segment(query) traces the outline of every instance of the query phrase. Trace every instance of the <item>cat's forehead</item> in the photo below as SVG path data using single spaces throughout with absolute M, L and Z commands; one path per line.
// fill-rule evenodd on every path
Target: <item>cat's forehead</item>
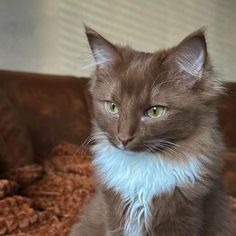
M 155 64 L 156 58 L 151 54 L 144 53 L 142 54 L 135 55 L 132 59 L 124 61 L 124 65 L 120 72 L 121 73 L 117 73 L 114 79 L 114 85 L 112 85 L 116 87 L 116 92 L 123 96 L 127 95 L 129 96 L 144 97 L 152 93 L 156 93 L 158 85 L 161 81 L 158 76 L 161 72 L 158 67 L 159 67 L 158 63 Z
M 98 82 L 97 84 L 100 88 L 98 93 L 102 94 L 112 100 L 119 102 L 129 99 L 129 103 L 146 103 L 161 97 L 164 101 L 166 91 L 172 87 L 170 86 L 163 86 L 163 82 L 165 81 L 165 74 L 163 69 L 161 66 L 161 61 L 162 53 L 156 53 L 155 54 L 149 53 L 143 53 L 141 52 L 127 53 L 127 50 L 123 55 L 123 59 L 121 63 L 114 67 L 106 71 L 98 71 L 99 80 L 97 80 L 101 82 L 101 88 Z
M 157 53 L 150 53 L 140 52 L 133 50 L 132 53 L 127 52 L 123 53 L 123 59 L 121 63 L 122 65 L 123 63 L 123 73 L 124 77 L 132 79 L 132 77 L 137 77 L 135 78 L 143 79 L 148 75 L 152 74 L 153 72 L 157 70 L 158 64 L 159 54 Z
M 155 59 L 154 54 L 148 53 L 143 53 L 139 52 L 141 53 L 135 53 L 132 57 L 125 59 L 124 60 L 125 65 L 124 76 L 128 77 L 126 78 L 132 77 L 130 78 L 135 77 L 141 79 L 145 77 L 151 73 L 152 71 L 152 67 Z

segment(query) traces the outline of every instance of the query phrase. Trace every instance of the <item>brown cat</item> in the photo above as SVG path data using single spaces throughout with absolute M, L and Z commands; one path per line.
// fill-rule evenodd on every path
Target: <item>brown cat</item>
M 33 164 L 33 148 L 30 136 L 28 131 L 26 127 L 22 123 L 16 109 L 5 93 L 2 91 L 0 91 L 0 115 L 1 113 L 0 120 L 0 166 L 1 172 L 8 170 L 11 168 L 18 167 L 22 166 L 26 164 Z
M 231 226 L 228 199 L 222 187 L 220 176 L 222 168 L 222 160 L 220 156 L 223 147 L 221 137 L 218 128 L 216 107 L 218 95 L 222 93 L 223 89 L 220 82 L 215 79 L 215 75 L 208 55 L 206 42 L 203 31 L 198 31 L 185 38 L 180 44 L 173 48 L 152 53 L 139 52 L 128 47 L 113 45 L 92 29 L 86 28 L 88 40 L 97 64 L 96 71 L 90 87 L 91 94 L 93 99 L 94 125 L 93 140 L 97 141 L 92 149 L 94 156 L 93 164 L 95 168 L 99 184 L 96 194 L 84 212 L 79 223 L 74 225 L 71 231 L 71 236 L 186 236 L 231 236 Z

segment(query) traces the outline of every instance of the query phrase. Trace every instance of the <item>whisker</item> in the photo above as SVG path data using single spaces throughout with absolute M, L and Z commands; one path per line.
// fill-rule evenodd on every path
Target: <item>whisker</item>
M 109 137 L 109 134 L 105 132 L 100 131 L 96 131 L 98 132 L 95 132 L 88 136 L 85 140 L 82 145 L 82 148 L 86 151 L 89 145 L 90 145 L 99 141 L 103 141 L 107 140 L 107 137 Z
M 159 151 L 165 152 L 172 157 L 176 157 L 180 159 L 183 159 L 186 155 L 186 153 L 180 148 L 183 148 L 189 151 L 190 151 L 190 149 L 178 144 L 172 142 L 168 140 L 161 139 L 158 139 L 154 140 L 149 140 L 145 142 L 144 141 L 145 146 L 148 146 L 148 150 L 152 149 L 152 152 Z
M 190 148 L 186 146 L 181 144 L 177 144 L 168 140 L 164 139 L 157 139 L 155 140 L 148 140 L 148 142 L 155 143 L 162 142 L 160 143 L 165 144 L 171 146 L 173 145 L 174 146 L 181 149 L 182 148 L 186 150 L 191 152 L 191 149 Z M 179 151 L 181 151 L 180 149 Z

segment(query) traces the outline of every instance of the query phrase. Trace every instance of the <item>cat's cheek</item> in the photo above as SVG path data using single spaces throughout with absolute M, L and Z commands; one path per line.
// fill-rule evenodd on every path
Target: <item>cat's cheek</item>
M 150 130 L 155 130 L 159 128 L 160 126 L 160 128 L 166 125 L 166 124 L 169 120 L 167 116 L 166 117 L 154 118 L 142 117 L 141 120 L 141 124 L 145 133 L 148 132 L 148 134 Z
M 97 110 L 94 115 L 94 121 L 99 129 L 98 131 L 107 133 L 107 138 L 110 143 L 115 146 L 117 145 L 116 141 L 117 133 L 117 129 L 118 117 L 109 113 L 103 109 L 97 109 Z

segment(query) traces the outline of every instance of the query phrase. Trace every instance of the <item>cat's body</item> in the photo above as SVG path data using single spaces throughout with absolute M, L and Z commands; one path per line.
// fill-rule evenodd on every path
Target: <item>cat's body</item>
M 146 232 L 141 235 L 146 236 L 216 236 L 230 236 L 232 235 L 230 227 L 231 227 L 229 218 L 228 200 L 225 195 L 222 195 L 221 190 L 217 184 L 206 198 L 187 202 L 178 190 L 171 196 L 165 194 L 161 197 L 154 198 L 153 208 L 156 212 L 152 216 L 151 231 L 150 233 Z M 123 204 L 121 197 L 111 190 L 107 190 L 101 188 L 84 211 L 84 215 L 80 219 L 80 223 L 74 225 L 70 235 L 76 236 L 80 235 L 87 236 L 124 236 L 123 212 L 121 209 Z M 129 234 L 133 236 L 134 234 Z
M 0 172 L 3 172 L 11 168 L 18 167 L 28 164 L 33 164 L 33 148 L 31 138 L 29 132 L 20 119 L 19 115 L 16 108 L 8 98 L 6 94 L 0 90 L 0 150 Z
M 114 46 L 91 29 L 87 29 L 87 34 L 93 53 L 98 64 L 90 89 L 93 99 L 94 121 L 94 139 L 98 142 L 93 146 L 94 159 L 93 163 L 96 170 L 99 186 L 96 194 L 81 217 L 80 223 L 74 225 L 71 232 L 71 236 L 193 236 L 231 236 L 230 214 L 227 197 L 222 188 L 220 178 L 222 167 L 222 161 L 220 155 L 223 146 L 218 129 L 216 113 L 216 98 L 222 91 L 220 83 L 214 79 L 214 74 L 208 56 L 203 32 L 197 32 L 189 36 L 175 48 L 154 53 L 137 52 L 127 47 Z

